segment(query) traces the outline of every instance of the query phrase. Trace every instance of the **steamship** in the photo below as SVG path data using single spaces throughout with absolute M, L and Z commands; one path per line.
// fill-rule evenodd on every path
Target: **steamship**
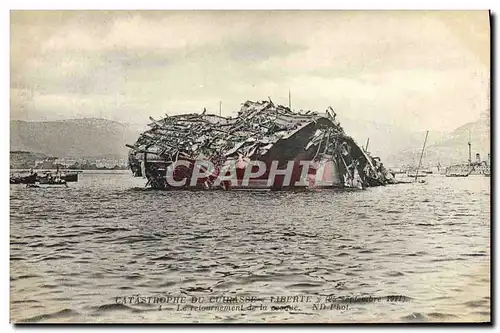
M 476 159 L 473 163 L 470 158 L 468 163 L 452 165 L 446 168 L 446 174 L 445 172 L 446 177 L 466 177 L 470 175 L 481 175 L 490 176 L 490 154 L 488 154 L 488 161 L 481 161 L 480 154 L 476 152 Z

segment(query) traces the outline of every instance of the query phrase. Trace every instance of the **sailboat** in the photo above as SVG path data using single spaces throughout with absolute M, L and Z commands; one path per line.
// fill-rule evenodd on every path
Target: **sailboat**
M 423 157 L 426 144 L 428 136 L 429 131 L 426 131 L 426 134 L 420 157 L 418 167 L 414 170 L 410 170 L 407 172 L 407 176 L 410 177 L 415 178 L 414 182 L 417 182 L 419 177 L 426 177 L 429 172 L 426 172 L 426 170 L 422 170 L 421 167 Z M 423 182 L 425 181 L 420 181 Z
M 426 131 L 426 134 L 419 161 L 419 163 L 416 170 L 414 171 L 408 171 L 407 176 L 410 177 L 415 177 L 414 182 L 420 182 L 422 183 L 426 181 L 422 180 L 418 180 L 419 177 L 424 177 L 428 174 L 420 170 L 426 144 L 429 132 L 430 131 Z

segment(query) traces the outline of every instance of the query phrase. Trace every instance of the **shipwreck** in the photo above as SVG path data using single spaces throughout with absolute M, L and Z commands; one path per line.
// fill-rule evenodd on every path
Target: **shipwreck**
M 395 183 L 394 175 L 388 171 L 378 157 L 373 157 L 351 137 L 347 135 L 337 119 L 335 111 L 330 107 L 323 113 L 311 111 L 296 112 L 287 107 L 269 101 L 245 102 L 236 117 L 224 117 L 204 112 L 197 114 L 166 115 L 163 119 L 156 120 L 150 117 L 149 129 L 141 134 L 133 145 L 129 145 L 129 166 L 134 176 L 147 178 L 146 186 L 158 189 L 194 188 L 199 189 L 220 189 L 257 188 L 272 189 L 329 187 L 338 188 L 364 188 Z

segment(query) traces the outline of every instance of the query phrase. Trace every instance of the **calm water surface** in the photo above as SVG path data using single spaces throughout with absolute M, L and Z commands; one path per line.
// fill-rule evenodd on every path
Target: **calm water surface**
M 457 179 L 435 176 L 427 177 L 427 184 L 408 184 L 375 188 L 363 191 L 263 192 L 166 192 L 146 190 L 142 179 L 134 179 L 127 173 L 82 173 L 79 183 L 71 183 L 69 187 L 26 188 L 21 185 L 10 185 L 10 239 L 11 319 L 15 322 L 363 322 L 490 321 L 490 178 L 478 176 Z M 350 302 L 348 310 L 313 310 L 310 304 L 300 303 L 296 310 L 214 311 L 176 311 L 178 305 L 138 304 L 117 304 L 116 297 L 137 295 L 145 296 L 258 296 L 262 297 L 301 295 L 320 297 L 405 295 L 408 302 Z

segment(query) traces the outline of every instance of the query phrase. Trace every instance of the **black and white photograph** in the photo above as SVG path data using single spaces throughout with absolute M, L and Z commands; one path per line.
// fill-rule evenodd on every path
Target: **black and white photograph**
M 9 319 L 12 324 L 209 324 L 354 324 L 491 323 L 492 155 L 491 121 L 491 34 L 494 15 L 488 10 L 49 10 L 19 9 L 10 11 L 9 90 L 10 181 L 9 200 Z

